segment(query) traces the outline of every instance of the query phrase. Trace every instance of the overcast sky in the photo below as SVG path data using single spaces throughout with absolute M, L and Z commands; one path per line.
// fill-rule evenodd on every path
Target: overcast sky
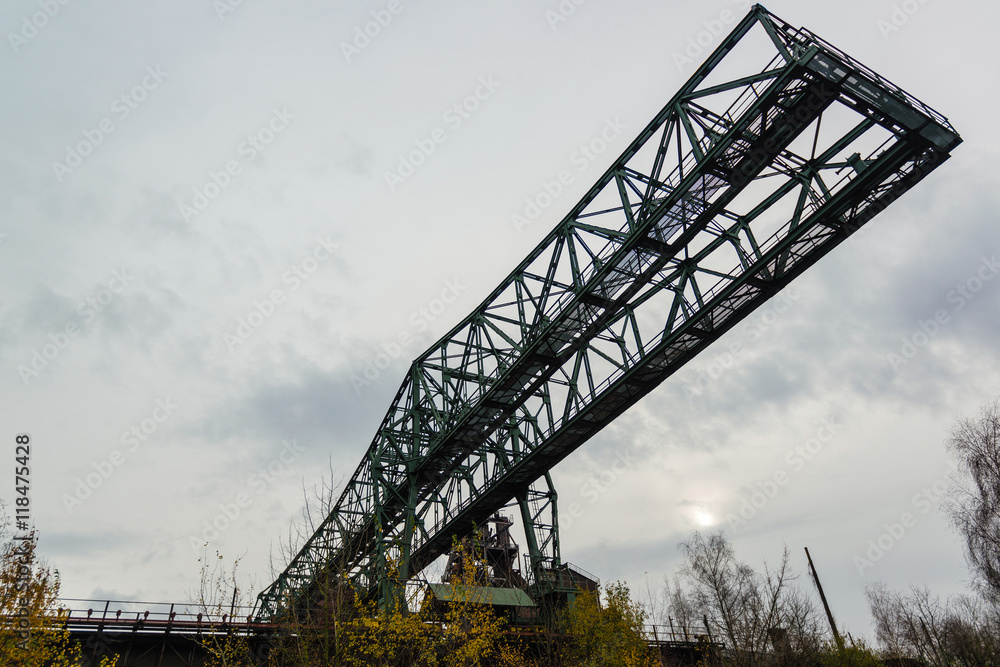
M 3 7 L 0 191 L 0 411 L 8 461 L 0 498 L 13 502 L 14 437 L 31 434 L 31 508 L 44 555 L 61 571 L 65 597 L 184 601 L 196 587 L 202 543 L 266 585 L 268 552 L 301 512 L 302 487 L 319 483 L 332 465 L 342 481 L 356 467 L 412 359 L 474 308 L 558 221 L 694 70 L 699 33 L 728 31 L 749 9 L 741 2 L 529 2 L 368 2 L 345 8 L 315 1 L 209 0 L 150 3 L 9 0 Z M 694 530 L 724 529 L 743 560 L 776 562 L 786 544 L 800 573 L 808 545 L 840 622 L 855 634 L 871 633 L 862 585 L 880 579 L 895 587 L 925 583 L 941 594 L 962 590 L 967 574 L 959 542 L 940 511 L 934 485 L 949 472 L 943 444 L 953 421 L 1000 394 L 998 185 L 996 4 L 983 2 L 776 2 L 767 8 L 793 24 L 806 26 L 948 116 L 965 140 L 951 161 L 557 468 L 554 473 L 563 509 L 579 504 L 576 518 L 564 511 L 563 558 L 607 580 L 624 579 L 637 588 L 677 571 L 679 543 Z M 517 229 L 511 220 L 564 169 L 573 169 L 573 181 L 532 224 Z M 603 153 L 581 162 L 578 150 L 610 125 L 623 128 Z M 422 145 L 429 154 L 411 171 L 399 162 Z

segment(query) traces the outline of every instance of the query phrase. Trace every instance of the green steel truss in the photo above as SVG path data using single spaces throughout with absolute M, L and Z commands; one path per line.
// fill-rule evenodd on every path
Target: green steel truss
M 520 503 L 535 580 L 559 564 L 557 521 L 550 469 L 948 158 L 961 139 L 945 118 L 807 30 L 794 28 L 757 5 L 530 255 L 471 314 L 413 362 L 365 456 L 345 488 L 334 510 L 282 573 L 258 598 L 257 617 L 274 618 L 319 596 L 318 583 L 333 575 L 386 602 L 399 595 L 399 586 L 449 549 L 453 536 L 463 537 L 513 498 Z

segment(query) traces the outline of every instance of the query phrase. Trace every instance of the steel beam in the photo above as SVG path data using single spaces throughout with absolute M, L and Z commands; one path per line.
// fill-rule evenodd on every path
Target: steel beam
M 527 498 L 536 480 L 933 170 L 962 140 L 944 117 L 807 30 L 793 28 L 757 4 L 555 228 L 471 314 L 414 361 L 374 439 L 331 514 L 274 583 L 258 597 L 257 617 L 273 618 L 294 605 L 308 605 L 320 576 L 332 570 L 363 592 L 391 601 L 405 582 L 513 498 Z M 762 32 L 771 52 L 757 52 L 742 41 L 754 29 Z M 558 558 L 555 520 L 550 541 Z

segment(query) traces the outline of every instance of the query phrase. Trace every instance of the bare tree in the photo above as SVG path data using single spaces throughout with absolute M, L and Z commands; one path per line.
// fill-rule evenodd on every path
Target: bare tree
M 685 590 L 677 576 L 671 579 L 664 575 L 664 589 L 668 618 L 672 633 L 677 637 L 682 637 L 685 641 L 689 641 L 696 635 L 701 633 L 698 629 L 702 622 L 702 616 L 692 594 Z
M 303 505 L 299 521 L 290 523 L 287 535 L 279 541 L 276 555 L 273 548 L 270 557 L 270 575 L 275 578 L 279 575 L 297 554 L 303 543 L 313 535 L 335 506 L 344 476 L 338 473 L 331 458 L 328 463 L 329 467 L 329 474 L 308 490 L 303 482 Z
M 947 443 L 948 450 L 956 458 L 959 474 L 952 481 L 945 505 L 952 523 L 963 538 L 977 596 L 957 596 L 944 602 L 925 588 L 912 587 L 906 594 L 890 590 L 880 583 L 866 587 L 866 593 L 875 625 L 876 635 L 888 655 L 920 660 L 933 665 L 996 665 L 1000 659 L 1000 517 L 1000 401 L 995 400 L 982 406 L 978 417 L 963 419 L 957 422 Z
M 909 597 L 891 589 L 879 582 L 866 586 L 865 591 L 873 619 L 877 639 L 890 657 L 905 657 L 934 663 L 935 646 L 933 639 L 943 613 L 939 600 L 931 595 L 927 589 L 912 588 Z
M 1000 621 L 995 607 L 978 597 L 960 596 L 944 602 L 924 587 L 912 587 L 907 595 L 890 590 L 883 584 L 877 583 L 866 587 L 866 593 L 875 625 L 876 637 L 885 650 L 887 657 L 911 658 L 942 667 L 951 666 L 985 667 L 998 664 L 1000 656 Z
M 814 656 L 819 647 L 820 627 L 816 607 L 808 597 L 793 585 L 795 576 L 791 569 L 788 550 L 784 550 L 780 563 L 775 569 L 765 564 L 761 573 L 736 559 L 734 551 L 721 532 L 705 537 L 696 532 L 690 540 L 680 546 L 687 562 L 681 574 L 690 587 L 690 592 L 684 592 L 678 583 L 668 594 L 671 613 L 689 622 L 698 614 L 707 621 L 715 641 L 721 640 L 727 645 L 732 665 L 756 665 L 765 655 L 774 664 L 797 664 L 808 656 Z
M 355 592 L 345 580 L 337 563 L 331 562 L 316 578 L 308 600 L 299 600 L 294 604 L 286 604 L 279 620 L 286 633 L 274 648 L 274 654 L 290 664 L 313 664 L 339 660 L 343 651 L 342 626 L 355 615 Z M 298 554 L 303 545 L 319 528 L 336 505 L 344 478 L 336 469 L 331 458 L 329 462 L 329 473 L 310 489 L 303 484 L 303 504 L 299 520 L 289 524 L 287 535 L 279 540 L 276 551 L 273 547 L 270 558 L 270 575 L 273 581 Z
M 981 592 L 995 602 L 1000 602 L 1000 401 L 996 400 L 982 407 L 978 418 L 960 420 L 953 430 L 947 448 L 958 460 L 960 476 L 954 480 L 947 503 L 947 508 L 952 522 L 964 539 L 967 558 Z

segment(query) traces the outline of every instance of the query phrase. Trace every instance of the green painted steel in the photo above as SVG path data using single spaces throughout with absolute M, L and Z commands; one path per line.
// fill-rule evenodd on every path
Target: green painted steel
M 515 588 L 489 587 L 470 586 L 456 587 L 450 584 L 438 584 L 432 583 L 427 585 L 435 599 L 446 602 L 459 601 L 502 607 L 516 607 L 529 608 L 537 606 L 534 602 L 525 591 Z
M 807 30 L 792 27 L 757 5 L 530 255 L 473 312 L 413 362 L 374 439 L 331 514 L 272 585 L 258 596 L 257 617 L 273 618 L 321 597 L 320 584 L 333 576 L 386 603 L 399 597 L 400 586 L 514 498 L 529 531 L 529 551 L 536 581 L 560 565 L 555 494 L 546 472 L 942 163 L 962 140 L 944 117 Z

